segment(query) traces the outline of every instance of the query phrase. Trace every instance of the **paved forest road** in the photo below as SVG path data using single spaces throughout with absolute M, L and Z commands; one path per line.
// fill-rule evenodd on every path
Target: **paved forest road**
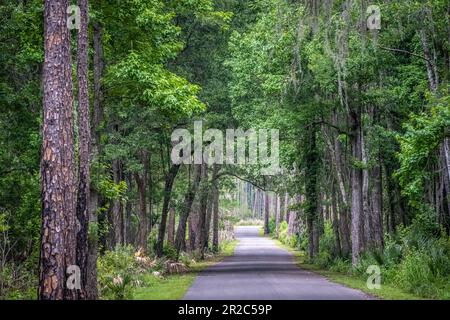
M 187 300 L 217 300 L 221 299 L 228 300 L 270 300 L 310 300 L 371 299 L 363 292 L 333 283 L 321 276 L 311 272 L 300 269 L 294 262 L 292 254 L 276 245 L 269 239 L 258 235 L 259 227 L 236 227 L 236 236 L 240 241 L 233 256 L 226 258 L 221 262 L 204 270 L 196 279 L 184 297 Z

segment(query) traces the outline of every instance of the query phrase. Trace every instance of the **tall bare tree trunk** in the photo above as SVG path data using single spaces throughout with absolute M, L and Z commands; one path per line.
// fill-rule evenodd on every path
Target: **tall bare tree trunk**
M 38 295 L 41 300 L 76 299 L 76 292 L 66 286 L 68 266 L 76 265 L 76 242 L 75 227 L 76 205 L 76 187 L 74 169 L 74 144 L 72 76 L 71 67 L 70 32 L 66 25 L 67 17 L 66 11 L 69 4 L 68 0 L 46 0 L 44 8 L 44 39 L 45 53 L 43 71 L 43 128 L 42 135 L 43 139 L 41 163 L 41 189 L 42 211 L 41 243 L 39 288 Z

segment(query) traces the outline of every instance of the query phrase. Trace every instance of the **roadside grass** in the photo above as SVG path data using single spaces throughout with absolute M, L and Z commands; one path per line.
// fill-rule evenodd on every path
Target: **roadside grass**
M 302 268 L 319 274 L 334 282 L 344 285 L 348 287 L 360 290 L 376 298 L 390 300 L 423 300 L 424 298 L 408 293 L 397 287 L 381 283 L 381 289 L 369 289 L 367 286 L 366 281 L 355 275 L 344 273 L 342 273 L 326 270 L 315 264 L 306 263 L 307 258 L 304 252 L 297 250 L 286 245 L 276 239 L 272 239 L 278 246 L 287 250 L 293 254 L 298 265 Z
M 262 226 L 260 229 L 259 227 L 258 234 L 260 236 L 265 236 L 264 233 L 264 229 Z
M 150 273 L 144 275 L 142 280 L 144 285 L 133 290 L 133 300 L 181 300 L 199 273 L 206 268 L 220 261 L 224 258 L 233 254 L 238 242 L 239 241 L 236 240 L 223 244 L 219 253 L 205 260 L 192 263 L 189 267 L 188 273 L 168 275 L 164 277 L 158 277 Z

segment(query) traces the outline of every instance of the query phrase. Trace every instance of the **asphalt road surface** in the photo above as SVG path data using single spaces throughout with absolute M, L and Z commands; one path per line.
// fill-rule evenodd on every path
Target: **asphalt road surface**
M 258 235 L 259 227 L 236 227 L 235 232 L 239 242 L 233 256 L 226 258 L 221 262 L 210 267 L 200 273 L 184 297 L 185 300 L 364 300 L 372 298 L 361 291 L 353 289 L 334 283 L 319 275 L 302 269 L 296 265 L 292 254 L 276 245 L 272 240 Z

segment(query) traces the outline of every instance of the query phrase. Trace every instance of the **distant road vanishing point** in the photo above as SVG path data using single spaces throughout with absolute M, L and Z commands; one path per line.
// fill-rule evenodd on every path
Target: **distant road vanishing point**
M 291 253 L 275 245 L 273 241 L 258 234 L 259 226 L 241 226 L 235 228 L 236 236 L 239 241 L 233 256 L 227 257 L 223 261 L 208 268 L 200 273 L 184 297 L 185 300 L 365 300 L 373 298 L 363 292 L 334 283 L 324 277 L 309 271 L 304 270 L 297 266 Z

